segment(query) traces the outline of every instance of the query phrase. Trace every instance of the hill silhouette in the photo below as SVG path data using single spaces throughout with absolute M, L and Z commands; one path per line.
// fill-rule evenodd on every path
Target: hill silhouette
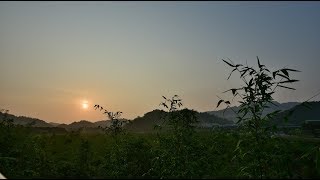
M 283 112 L 279 113 L 277 117 L 272 121 L 278 125 L 302 125 L 305 120 L 320 120 L 320 102 L 308 102 L 309 108 L 300 103 L 296 102 L 282 103 L 275 102 L 276 106 L 272 104 L 265 112 L 264 110 L 264 115 L 268 113 L 272 112 L 276 110 L 283 110 Z M 11 114 L 7 114 L 7 119 L 13 119 L 13 124 L 27 126 L 46 129 L 51 128 L 61 128 L 65 129 L 69 131 L 71 130 L 86 129 L 89 131 L 93 131 L 101 127 L 103 128 L 111 125 L 111 120 L 103 120 L 95 122 L 91 122 L 86 120 L 82 120 L 77 122 L 73 122 L 69 124 L 49 123 L 45 121 L 40 119 L 23 116 L 16 116 Z M 138 117 L 130 121 L 130 123 L 124 124 L 124 128 L 130 131 L 141 132 L 148 132 L 153 131 L 155 125 L 163 125 L 164 128 L 166 128 L 166 123 L 164 123 L 165 118 L 168 113 L 162 110 L 157 109 L 146 113 L 142 117 Z M 199 122 L 194 126 L 201 127 L 211 127 L 214 125 L 233 125 L 236 115 L 232 110 L 228 109 L 225 112 L 223 117 L 223 110 L 206 112 L 196 112 Z M 285 116 L 289 114 L 292 110 L 293 112 L 286 123 L 284 120 Z M 0 121 L 2 121 L 4 117 L 4 113 L 0 112 Z M 240 108 L 235 106 L 232 109 L 236 111 Z M 128 119 L 120 119 L 125 121 Z
M 66 129 L 77 130 L 75 129 L 85 128 L 89 128 L 94 127 L 94 123 L 84 120 L 82 120 L 78 122 L 73 122 L 70 124 L 69 125 L 65 124 L 58 125 L 57 127 L 62 127 Z
M 234 122 L 238 121 L 237 120 L 237 114 L 234 114 L 241 108 L 238 106 L 234 106 L 226 109 L 215 111 L 208 111 L 207 113 L 215 115 L 222 118 L 225 118 Z M 297 102 L 293 102 L 281 103 L 274 101 L 272 102 L 275 104 L 270 103 L 268 104 L 269 108 L 266 108 L 263 112 L 263 116 L 274 111 L 279 110 L 283 111 L 288 110 L 301 103 Z
M 86 120 L 80 120 L 82 121 L 73 122 L 69 124 L 61 124 L 56 127 L 61 127 L 66 129 L 69 130 L 87 129 L 92 129 L 102 127 L 100 128 L 104 128 L 111 125 L 111 121 L 109 120 L 104 120 L 95 122 L 91 122 Z M 126 119 L 120 119 L 120 121 L 126 121 Z
M 320 120 L 320 102 L 318 101 L 314 101 L 312 102 L 308 102 L 305 104 L 300 104 L 290 109 L 284 111 L 278 114 L 278 115 L 273 122 L 278 125 L 292 125 L 299 126 L 303 124 L 304 124 L 305 120 Z M 287 122 L 284 121 L 284 118 L 290 114 L 291 111 L 292 113 L 289 117 Z
M 7 119 L 11 119 L 13 120 L 13 124 L 26 126 L 39 127 L 54 127 L 54 126 L 48 123 L 43 120 L 42 120 L 35 118 L 28 117 L 24 116 L 16 116 L 8 113 L 7 115 Z M 5 113 L 0 112 L 0 121 L 2 121 L 5 115 Z
M 131 123 L 127 124 L 124 126 L 127 130 L 131 131 L 148 132 L 153 131 L 155 126 L 157 125 L 161 125 L 165 128 L 167 128 L 167 123 L 166 115 L 169 113 L 162 110 L 157 109 L 147 113 L 142 117 L 138 117 L 131 121 Z M 220 125 L 233 124 L 233 122 L 229 120 L 222 118 L 216 116 L 205 112 L 195 112 L 199 122 L 194 126 L 201 127 L 211 127 L 214 125 Z M 194 110 L 189 110 L 192 111 Z

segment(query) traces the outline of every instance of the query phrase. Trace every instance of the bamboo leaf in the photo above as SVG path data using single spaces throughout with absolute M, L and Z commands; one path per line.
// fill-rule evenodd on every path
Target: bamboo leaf
M 288 71 L 300 72 L 301 72 L 301 71 L 293 69 L 286 68 L 282 69 Z
M 247 70 L 243 70 L 240 76 L 240 78 L 244 76 L 245 74 L 249 69 L 245 69 Z
M 287 79 L 290 80 L 289 77 L 285 76 L 281 74 L 276 74 L 279 76 Z
M 228 81 L 234 71 L 237 70 L 236 68 L 232 70 L 227 79 Z
M 295 90 L 297 89 L 285 86 L 279 85 L 279 87 L 281 87 L 289 89 Z
M 279 82 L 281 84 L 286 83 L 290 83 L 300 81 L 298 80 L 288 80 Z
M 280 71 L 276 70 L 278 71 L 275 71 L 272 73 L 273 77 L 274 79 L 275 77 L 278 73 Z
M 288 78 L 289 76 L 289 75 L 287 71 L 288 70 L 282 69 L 281 68 L 281 72 L 287 76 Z
M 265 65 L 261 65 L 260 61 L 259 60 L 258 55 L 257 57 L 258 65 L 260 69 Z
M 232 67 L 235 67 L 235 65 L 233 65 L 230 63 L 222 59 L 225 63 Z
M 238 90 L 236 89 L 231 89 L 233 95 L 235 95 L 235 92 Z
M 217 107 L 223 102 L 225 101 L 223 100 L 219 100 L 218 105 L 217 103 Z

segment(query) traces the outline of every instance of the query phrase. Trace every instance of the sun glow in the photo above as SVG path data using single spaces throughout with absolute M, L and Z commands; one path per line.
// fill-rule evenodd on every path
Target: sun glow
M 84 109 L 88 109 L 88 102 L 87 101 L 83 101 L 82 104 L 82 108 Z

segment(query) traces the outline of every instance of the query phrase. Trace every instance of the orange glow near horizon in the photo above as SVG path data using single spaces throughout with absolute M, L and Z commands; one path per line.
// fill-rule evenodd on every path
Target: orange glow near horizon
M 156 109 L 164 109 L 160 104 L 164 100 L 162 96 L 170 98 L 177 93 L 182 100 L 183 108 L 193 109 L 202 112 L 221 110 L 227 106 L 216 107 L 220 99 L 232 100 L 232 94 L 222 92 L 244 85 L 237 73 L 227 79 L 232 70 L 222 59 L 230 59 L 236 64 L 245 64 L 258 68 L 256 56 L 260 58 L 261 63 L 273 71 L 284 67 L 301 71 L 301 73 L 292 73 L 294 78 L 300 81 L 293 85 L 296 91 L 279 90 L 273 97 L 277 102 L 300 102 L 310 98 L 320 90 L 320 83 L 316 83 L 315 77 L 319 76 L 320 58 L 319 49 L 320 35 L 320 3 L 302 2 L 270 2 L 259 4 L 255 2 L 246 3 L 228 2 L 224 3 L 216 2 L 201 3 L 193 2 L 180 4 L 168 2 L 156 4 L 147 3 L 87 2 L 62 3 L 54 2 L 45 3 L 31 2 L 0 2 L 0 109 L 8 109 L 10 114 L 40 119 L 47 122 L 70 123 L 85 120 L 93 122 L 109 119 L 102 109 L 95 109 L 94 105 L 99 105 L 111 112 L 123 111 L 121 118 L 132 120 Z M 235 98 L 231 106 L 239 106 Z M 320 101 L 320 95 L 310 100 Z
M 82 108 L 85 110 L 87 110 L 89 105 L 88 106 L 88 101 L 84 100 L 82 103 Z

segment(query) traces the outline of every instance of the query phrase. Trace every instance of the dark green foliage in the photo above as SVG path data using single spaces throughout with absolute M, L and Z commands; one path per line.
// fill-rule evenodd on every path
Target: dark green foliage
M 275 122 L 276 122 L 279 124 L 300 125 L 303 125 L 305 122 L 305 120 L 320 120 L 320 102 L 313 101 L 315 102 L 305 102 L 296 106 L 290 110 L 284 111 L 278 114 L 275 118 Z M 282 120 L 286 117 L 288 117 L 288 119 L 286 122 Z
M 161 151 L 157 153 L 157 157 L 153 160 L 153 167 L 149 173 L 155 172 L 155 170 L 160 172 L 156 175 L 162 178 L 178 177 L 176 178 L 189 177 L 195 177 L 194 171 L 189 171 L 188 166 L 195 165 L 194 161 L 197 156 L 197 152 L 193 151 L 195 147 L 195 143 L 193 143 L 194 138 L 195 128 L 194 124 L 198 122 L 196 114 L 196 111 L 186 109 L 180 110 L 179 109 L 182 105 L 182 100 L 176 95 L 169 99 L 163 96 L 165 101 L 160 104 L 168 110 L 167 116 L 164 117 L 166 121 L 163 121 L 168 124 L 172 131 L 166 135 L 162 135 L 158 134 L 159 141 L 158 142 L 160 147 L 166 149 L 165 151 Z
M 298 72 L 297 70 L 285 68 L 277 70 L 273 72 L 266 68 L 266 66 L 261 64 L 259 59 L 257 56 L 258 68 L 256 69 L 247 65 L 245 66 L 241 64 L 233 65 L 235 63 L 222 60 L 227 64 L 233 68 L 233 69 L 228 77 L 228 80 L 234 71 L 239 72 L 241 81 L 244 83 L 240 88 L 233 88 L 224 92 L 231 92 L 234 98 L 239 97 L 240 108 L 237 112 L 238 124 L 243 127 L 244 132 L 237 145 L 236 150 L 236 156 L 240 157 L 240 159 L 245 159 L 245 156 L 249 156 L 254 159 L 246 166 L 244 166 L 238 171 L 242 174 L 250 178 L 268 178 L 270 173 L 268 168 L 267 168 L 270 156 L 266 151 L 266 146 L 271 140 L 271 133 L 276 127 L 271 123 L 274 118 L 280 111 L 274 111 L 263 116 L 264 109 L 268 108 L 268 104 L 273 103 L 273 95 L 279 87 L 295 90 L 295 89 L 284 85 L 296 82 L 299 80 L 290 79 L 289 71 Z M 229 101 L 219 100 L 217 107 L 224 102 L 229 107 L 230 103 Z M 243 147 L 251 147 L 247 151 L 243 151 Z
M 107 115 L 107 116 L 111 122 L 111 125 L 104 128 L 107 133 L 111 133 L 111 135 L 116 136 L 121 133 L 122 133 L 124 129 L 123 128 L 123 124 L 128 122 L 130 121 L 124 121 L 120 120 L 120 115 L 121 117 L 122 112 L 119 111 L 114 113 L 115 112 L 110 112 L 99 105 L 95 105 L 94 107 L 95 109 L 99 109 L 100 111 L 104 110 L 103 114 Z
M 255 159 L 251 156 L 238 153 L 239 157 L 233 158 L 235 154 L 234 150 L 238 143 L 238 139 L 251 138 L 249 134 L 240 134 L 235 131 L 209 131 L 195 132 L 188 140 L 183 142 L 185 146 L 178 149 L 177 140 L 173 139 L 174 133 L 160 133 L 160 137 L 155 134 L 141 134 L 129 133 L 118 136 L 118 140 L 107 134 L 94 134 L 74 133 L 70 132 L 63 134 L 38 133 L 24 127 L 13 127 L 15 140 L 8 142 L 11 146 L 11 151 L 2 152 L 0 159 L 0 171 L 8 178 L 162 178 L 237 178 L 254 177 L 245 173 L 246 169 L 240 175 L 238 170 L 244 167 L 249 167 L 255 163 Z M 315 165 L 317 156 L 317 145 L 320 141 L 307 141 L 301 138 L 296 140 L 292 139 L 274 138 L 263 145 L 264 152 L 268 154 L 266 169 L 269 178 L 318 178 L 320 174 Z M 247 152 L 254 147 L 248 141 L 243 141 L 241 152 Z

